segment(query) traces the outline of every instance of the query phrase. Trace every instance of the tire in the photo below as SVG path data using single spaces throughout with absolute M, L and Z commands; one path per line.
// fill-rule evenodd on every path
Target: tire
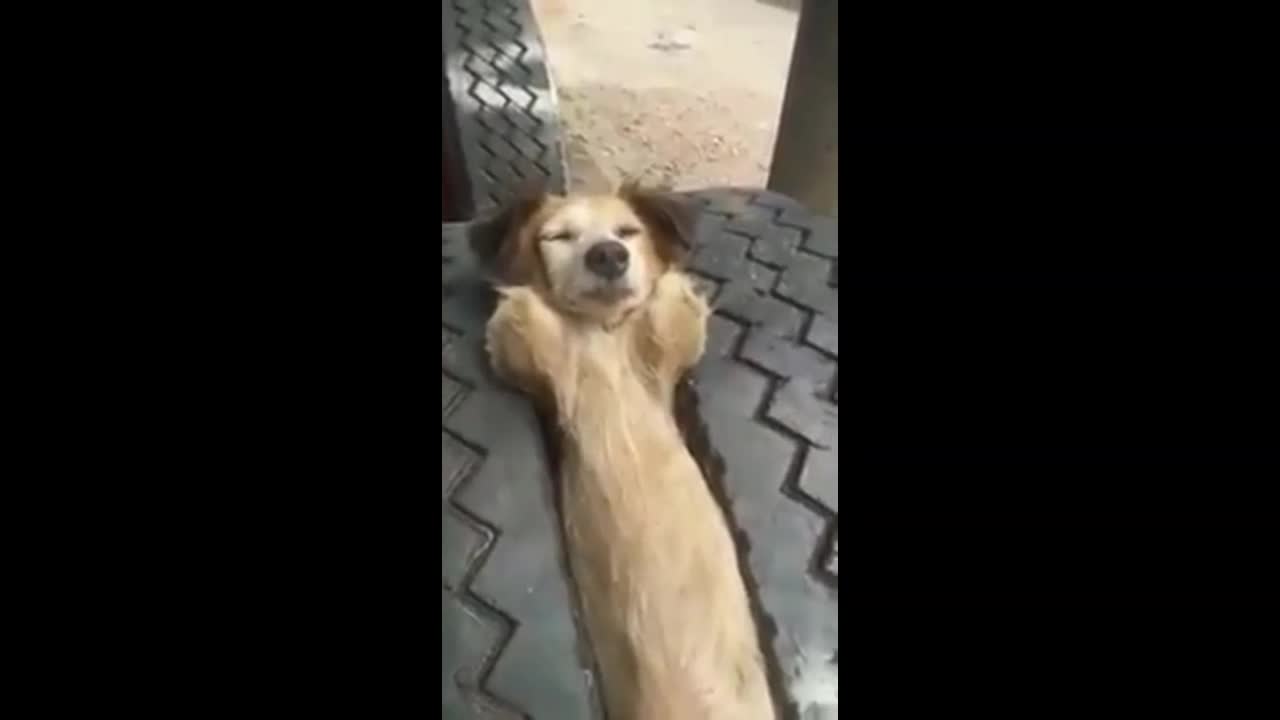
M 551 192 L 564 192 L 567 177 L 555 91 L 547 68 L 542 40 L 528 0 L 443 0 L 442 27 L 445 158 L 453 157 L 454 167 L 445 169 L 446 182 L 457 188 L 453 201 L 463 208 L 457 215 L 470 218 L 503 204 L 528 180 L 542 180 Z
M 690 193 L 703 208 L 697 248 L 688 265 L 713 299 L 707 353 L 679 394 L 678 407 L 689 444 L 726 511 L 735 532 L 782 718 L 835 718 L 838 711 L 838 251 L 837 221 L 808 213 L 791 200 L 772 193 L 729 189 Z M 537 720 L 600 717 L 588 650 L 581 647 L 559 536 L 546 449 L 532 408 L 521 398 L 502 389 L 489 373 L 480 340 L 493 301 L 462 259 L 457 227 L 446 231 L 442 323 L 442 637 L 442 689 L 445 718 L 524 716 Z
M 537 419 L 529 403 L 500 385 L 489 371 L 483 347 L 484 325 L 492 309 L 492 294 L 466 262 L 464 225 L 445 225 L 442 260 L 442 617 L 442 716 L 445 720 L 480 718 L 518 718 L 580 720 L 595 717 L 588 659 L 579 653 L 572 604 L 560 542 L 547 455 Z
M 838 711 L 838 225 L 834 219 L 812 214 L 790 199 L 771 192 L 728 189 L 692 193 L 704 206 L 696 250 L 688 269 L 703 279 L 713 300 L 706 353 L 691 379 L 702 432 L 686 433 L 712 487 L 720 493 L 736 537 L 774 674 L 775 694 L 784 710 L 782 717 L 835 718 Z

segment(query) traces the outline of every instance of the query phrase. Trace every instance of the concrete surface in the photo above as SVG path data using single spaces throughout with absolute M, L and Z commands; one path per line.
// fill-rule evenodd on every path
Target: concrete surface
M 720 185 L 765 186 L 796 31 L 798 0 L 532 0 L 543 33 L 550 69 L 558 87 L 572 189 L 604 188 L 631 177 L 687 189 Z

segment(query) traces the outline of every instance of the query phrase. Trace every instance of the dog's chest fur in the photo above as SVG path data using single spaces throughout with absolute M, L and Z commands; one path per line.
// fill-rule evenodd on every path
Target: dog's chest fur
M 611 717 L 620 720 L 730 720 L 772 718 L 756 633 L 732 540 L 721 511 L 686 448 L 671 412 L 674 381 L 651 368 L 634 349 L 645 342 L 643 326 L 633 323 L 614 332 L 580 328 L 566 336 L 566 362 L 557 382 L 560 420 L 566 432 L 562 462 L 562 500 L 569 553 L 589 632 L 599 662 Z

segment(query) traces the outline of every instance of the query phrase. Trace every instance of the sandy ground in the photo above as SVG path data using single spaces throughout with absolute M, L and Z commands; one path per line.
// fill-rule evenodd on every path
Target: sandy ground
M 687 189 L 720 185 L 763 186 L 766 180 L 796 24 L 798 0 L 532 0 L 546 45 L 549 66 L 558 88 L 572 190 L 604 189 L 630 177 Z

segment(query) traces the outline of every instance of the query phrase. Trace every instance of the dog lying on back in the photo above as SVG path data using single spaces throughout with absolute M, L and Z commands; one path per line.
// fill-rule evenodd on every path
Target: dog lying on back
M 608 716 L 614 720 L 772 720 L 774 716 L 756 630 L 730 531 L 679 431 L 672 409 L 676 383 L 704 352 L 708 307 L 679 268 L 692 240 L 695 214 L 673 196 L 626 187 L 616 195 L 567 197 L 531 193 L 472 231 L 472 249 L 497 279 L 501 300 L 487 327 L 487 346 L 495 371 L 555 415 L 560 433 L 562 515 L 571 568 L 581 602 L 586 628 L 599 665 Z

